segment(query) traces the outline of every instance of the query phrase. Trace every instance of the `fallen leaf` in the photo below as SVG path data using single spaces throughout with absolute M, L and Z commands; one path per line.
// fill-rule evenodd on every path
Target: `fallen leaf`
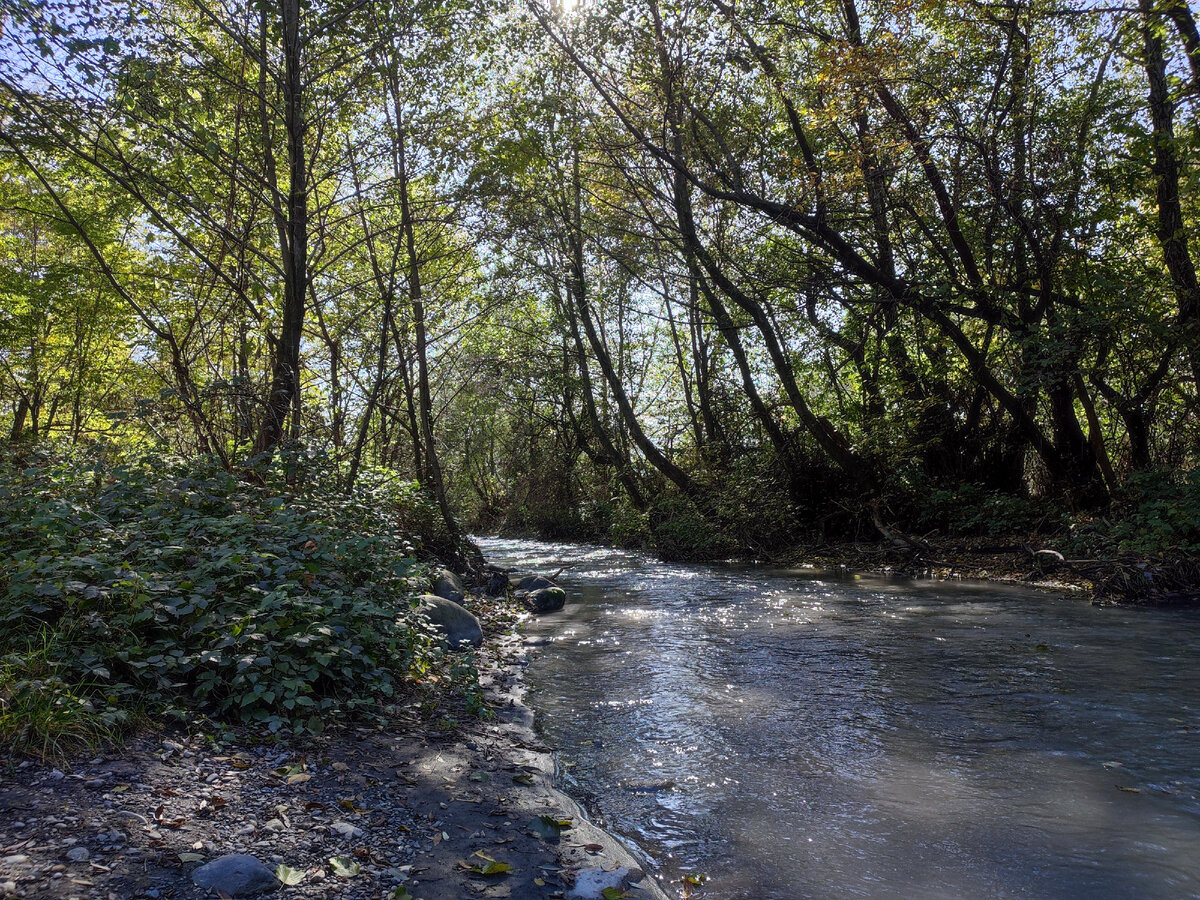
M 284 885 L 291 886 L 299 884 L 305 877 L 305 872 L 291 868 L 285 864 L 279 864 L 275 870 L 275 876 Z
M 498 861 L 479 850 L 472 855 L 480 858 L 484 861 L 483 865 L 466 861 L 460 861 L 459 865 L 476 875 L 491 877 L 508 874 L 514 869 L 509 863 Z
M 193 862 L 202 860 L 206 857 L 203 854 L 191 852 L 179 853 L 179 860 L 183 863 Z
M 360 874 L 362 870 L 360 864 L 356 861 L 348 857 L 339 856 L 330 858 L 329 861 L 334 875 L 341 878 L 351 878 Z
M 165 818 L 165 805 L 161 804 L 155 810 L 153 816 L 155 822 L 159 827 L 180 828 L 185 824 L 186 819 L 181 817 L 170 819 Z
M 530 827 L 533 833 L 548 840 L 558 839 L 563 831 L 572 828 L 572 822 L 568 819 L 560 819 L 554 816 L 542 815 L 533 820 Z

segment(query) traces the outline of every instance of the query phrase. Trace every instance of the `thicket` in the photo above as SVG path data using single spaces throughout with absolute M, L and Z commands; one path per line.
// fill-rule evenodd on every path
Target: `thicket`
M 212 460 L 146 455 L 113 462 L 102 454 L 30 452 L 0 467 L 0 742 L 43 755 L 73 743 L 109 738 L 147 718 L 255 723 L 275 731 L 320 731 L 326 723 L 349 715 L 381 715 L 425 677 L 469 679 L 470 658 L 451 660 L 414 609 L 413 596 L 429 589 L 429 547 L 445 543 L 438 511 L 416 484 L 368 471 L 347 492 L 324 461 L 299 452 L 281 453 L 253 473 L 230 474 Z

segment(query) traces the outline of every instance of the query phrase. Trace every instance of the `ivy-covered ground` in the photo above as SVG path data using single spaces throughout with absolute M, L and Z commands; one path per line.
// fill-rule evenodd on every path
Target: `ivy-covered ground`
M 415 610 L 414 597 L 428 590 L 436 555 L 452 544 L 433 507 L 414 484 L 367 472 L 349 492 L 319 460 L 284 454 L 255 472 L 229 473 L 209 462 L 147 455 L 113 463 L 101 455 L 29 453 L 0 467 L 0 745 L 42 757 L 113 739 L 145 723 L 210 721 L 214 728 L 247 723 L 276 734 L 318 733 L 334 721 L 384 719 L 398 700 L 429 684 L 470 693 L 475 678 L 470 656 L 447 653 Z

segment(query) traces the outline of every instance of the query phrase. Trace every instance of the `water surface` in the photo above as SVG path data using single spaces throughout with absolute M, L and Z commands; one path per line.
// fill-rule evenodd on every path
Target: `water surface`
M 786 900 L 805 897 L 1200 897 L 1200 616 L 1196 612 L 1104 608 L 1047 593 L 990 586 L 818 578 L 804 572 L 661 563 L 648 556 L 598 547 L 483 538 L 484 554 L 497 564 L 545 573 L 568 567 L 557 580 L 568 591 L 568 609 L 531 624 L 529 632 L 549 639 L 529 667 L 530 702 L 561 763 L 564 784 L 603 824 L 632 840 L 669 882 L 690 871 L 709 875 L 705 897 Z

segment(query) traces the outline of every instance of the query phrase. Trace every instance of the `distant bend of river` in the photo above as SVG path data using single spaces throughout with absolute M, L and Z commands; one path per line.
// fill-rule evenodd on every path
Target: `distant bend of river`
M 530 702 L 549 743 L 558 749 L 562 783 L 609 829 L 628 838 L 669 883 L 690 872 L 709 876 L 703 897 L 729 900 L 864 897 L 957 898 L 1200 898 L 1200 612 L 1093 607 L 1078 599 L 1006 587 L 815 578 L 805 573 L 743 567 L 666 564 L 641 554 L 590 546 L 485 538 L 478 542 L 492 563 L 547 574 L 567 566 L 558 580 L 568 593 L 567 609 L 530 623 L 528 633 L 547 638 L 529 666 Z

